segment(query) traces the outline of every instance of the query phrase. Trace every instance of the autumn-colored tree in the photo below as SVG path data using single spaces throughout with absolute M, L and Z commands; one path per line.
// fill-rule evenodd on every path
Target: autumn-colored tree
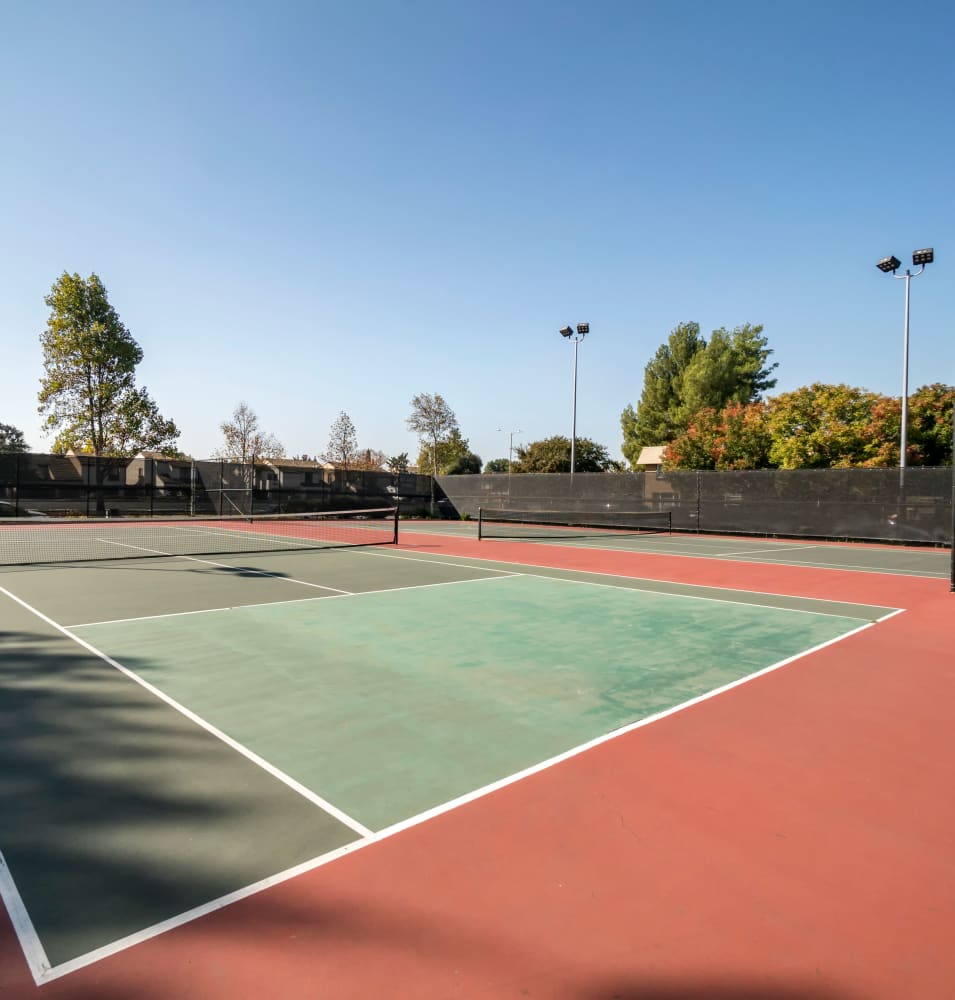
M 675 439 L 664 454 L 666 468 L 679 469 L 714 469 L 721 470 L 766 468 L 772 465 L 769 457 L 771 438 L 768 423 L 768 405 L 761 401 L 748 404 L 732 403 L 717 412 L 714 408 L 705 408 L 694 415 L 686 432 Z
M 769 406 L 769 425 L 772 436 L 770 456 L 773 463 L 784 469 L 864 466 L 885 468 L 898 462 L 898 420 L 893 399 L 850 386 L 816 383 L 771 399 Z
M 908 460 L 915 465 L 939 466 L 952 464 L 953 428 L 953 406 L 955 402 L 955 387 L 935 383 L 920 388 L 909 397 L 908 420 Z

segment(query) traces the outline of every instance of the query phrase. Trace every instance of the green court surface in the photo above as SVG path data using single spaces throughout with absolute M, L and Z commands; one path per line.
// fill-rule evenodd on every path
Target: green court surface
M 0 627 L 3 631 L 0 852 L 51 965 L 63 964 L 300 865 L 490 786 L 619 729 L 675 707 L 841 637 L 884 616 L 889 610 L 552 570 L 523 573 L 519 567 L 473 560 L 347 551 L 205 560 L 160 560 L 6 573 L 1 580 Z

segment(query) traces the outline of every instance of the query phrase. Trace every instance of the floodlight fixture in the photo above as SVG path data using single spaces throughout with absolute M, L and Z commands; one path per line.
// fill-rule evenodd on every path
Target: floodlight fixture
M 576 457 L 576 417 L 577 395 L 577 350 L 580 343 L 589 332 L 589 323 L 578 323 L 575 330 L 569 325 L 558 330 L 562 336 L 572 341 L 574 345 L 573 403 L 572 432 L 571 442 L 570 473 L 572 477 L 575 473 Z
M 907 463 L 908 384 L 909 348 L 910 281 L 924 272 L 926 265 L 934 261 L 934 248 L 924 248 L 913 252 L 912 257 L 913 264 L 919 268 L 914 273 L 907 268 L 903 276 L 895 273 L 901 266 L 901 262 L 894 255 L 884 258 L 877 263 L 877 268 L 886 273 L 891 273 L 893 277 L 905 281 L 905 297 L 901 409 L 900 452 L 900 483 L 904 484 L 904 473 Z M 953 565 L 955 565 L 955 551 L 953 551 Z M 953 575 L 953 585 L 955 585 L 955 575 Z

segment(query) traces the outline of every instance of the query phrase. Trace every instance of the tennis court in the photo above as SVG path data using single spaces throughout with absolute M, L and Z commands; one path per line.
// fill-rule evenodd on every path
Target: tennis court
M 184 525 L 29 525 L 29 539 L 0 538 L 9 565 L 0 576 L 3 802 L 0 824 L 0 885 L 25 967 L 36 984 L 64 989 L 153 941 L 168 942 L 244 900 L 247 906 L 318 871 L 344 872 L 350 855 L 376 855 L 420 830 L 435 838 L 444 816 L 482 836 L 484 808 L 605 752 L 612 752 L 653 723 L 695 716 L 708 705 L 733 704 L 751 680 L 798 676 L 799 669 L 893 631 L 908 612 L 875 577 L 833 587 L 817 572 L 812 581 L 767 588 L 759 574 L 787 571 L 734 559 L 738 585 L 710 572 L 730 555 L 697 560 L 676 551 L 607 551 L 523 542 L 482 542 L 410 524 L 394 545 L 392 521 L 362 516 L 337 523 L 242 521 Z M 480 849 L 451 835 L 451 851 L 465 869 L 481 855 Z M 570 827 L 580 819 L 567 805 Z

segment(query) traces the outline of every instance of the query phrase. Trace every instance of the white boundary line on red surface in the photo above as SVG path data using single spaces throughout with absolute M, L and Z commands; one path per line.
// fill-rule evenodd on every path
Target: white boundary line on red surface
M 206 903 L 40 973 L 33 972 L 38 985 L 60 978 L 173 929 L 220 910 L 227 906 L 393 836 L 538 773 L 542 772 L 603 744 L 678 713 L 772 672 L 872 627 L 876 623 L 868 622 L 848 632 L 675 706 L 627 725 L 414 816 L 401 821 L 328 853 Z M 891 614 L 902 613 L 900 608 Z

